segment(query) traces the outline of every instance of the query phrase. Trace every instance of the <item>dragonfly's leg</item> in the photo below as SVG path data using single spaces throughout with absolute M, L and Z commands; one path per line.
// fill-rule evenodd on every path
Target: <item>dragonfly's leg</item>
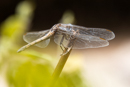
M 66 51 L 67 52 L 62 53 L 60 56 L 66 55 L 72 48 L 73 47 L 69 47 Z
M 60 43 L 60 49 L 61 47 L 62 51 L 64 51 L 63 47 Z
M 66 49 L 65 52 L 62 53 L 61 56 L 64 55 L 66 55 L 72 48 L 74 44 L 75 39 L 73 39 L 68 43 L 68 47 L 66 48 L 67 47 L 63 47 Z
M 65 48 L 64 46 L 63 43 L 64 36 L 63 36 L 60 42 L 60 47 L 62 50 L 63 52 Z

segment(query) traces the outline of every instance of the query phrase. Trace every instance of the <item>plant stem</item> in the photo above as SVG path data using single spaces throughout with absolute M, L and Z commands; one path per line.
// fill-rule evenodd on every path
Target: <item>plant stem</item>
M 72 49 L 66 54 L 61 56 L 61 57 L 53 73 L 50 81 L 49 82 L 49 83 L 47 87 L 53 87 L 59 77 L 64 66 L 67 60 Z M 63 53 L 65 53 L 66 52 L 68 48 L 66 48 Z

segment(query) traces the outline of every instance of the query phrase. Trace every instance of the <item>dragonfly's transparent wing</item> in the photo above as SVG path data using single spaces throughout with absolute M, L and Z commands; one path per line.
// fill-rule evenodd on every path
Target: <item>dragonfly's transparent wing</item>
M 74 43 L 73 49 L 79 49 L 92 48 L 104 47 L 109 45 L 109 42 L 106 40 L 98 37 L 92 36 L 88 36 L 88 39 L 81 39 L 77 38 Z
M 80 26 L 73 25 L 72 27 L 74 31 L 78 31 L 77 32 L 76 36 L 80 38 L 78 35 L 82 34 L 80 35 L 87 35 L 96 36 L 102 38 L 106 40 L 111 40 L 115 38 L 115 34 L 111 31 L 107 29 L 97 28 L 88 28 Z
M 82 38 L 77 38 L 75 39 L 73 49 L 80 49 L 91 48 L 95 48 L 107 46 L 109 45 L 109 42 L 106 40 L 95 36 L 87 35 L 82 35 Z M 54 42 L 59 45 L 60 45 L 61 40 L 63 36 L 65 37 L 62 43 L 65 47 L 68 47 L 68 43 L 70 42 L 69 36 L 60 34 L 56 34 L 54 37 Z
M 28 42 L 26 43 L 31 43 L 31 42 L 36 40 L 47 34 L 49 31 L 50 30 L 43 30 L 45 31 L 34 32 L 30 32 L 24 35 L 23 37 L 24 41 Z M 40 42 L 34 45 L 39 47 L 41 48 L 44 48 L 49 44 L 50 40 L 51 39 L 47 39 L 45 40 Z

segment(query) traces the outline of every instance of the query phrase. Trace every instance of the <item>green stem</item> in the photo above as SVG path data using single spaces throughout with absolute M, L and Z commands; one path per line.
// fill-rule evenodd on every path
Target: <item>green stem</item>
M 53 87 L 59 77 L 64 66 L 67 60 L 72 49 L 66 54 L 61 56 L 61 57 L 53 73 L 51 78 L 47 87 Z M 68 48 L 66 48 L 63 53 L 65 53 L 66 52 Z

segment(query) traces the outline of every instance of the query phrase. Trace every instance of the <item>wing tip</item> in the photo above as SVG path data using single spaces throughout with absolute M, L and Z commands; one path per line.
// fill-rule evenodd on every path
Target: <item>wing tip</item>
M 106 28 L 107 31 L 112 32 L 111 30 L 107 29 Z
M 109 36 L 108 39 L 105 40 L 111 40 L 115 38 L 115 33 L 113 31 L 106 29 L 109 33 L 108 32 Z
M 112 34 L 110 39 L 108 40 L 111 40 L 115 38 L 115 33 L 113 32 L 111 32 Z

